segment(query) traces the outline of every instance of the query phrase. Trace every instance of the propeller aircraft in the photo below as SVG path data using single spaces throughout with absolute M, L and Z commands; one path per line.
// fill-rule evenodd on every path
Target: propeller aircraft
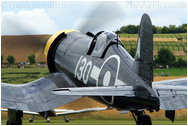
M 167 81 L 153 82 L 153 35 L 151 19 L 147 14 L 144 14 L 141 19 L 135 56 L 134 58 L 127 52 L 117 34 L 110 31 L 101 31 L 94 35 L 91 32 L 83 33 L 79 31 L 69 29 L 60 31 L 52 36 L 47 42 L 44 53 L 45 59 L 51 74 L 32 82 L 21 85 L 16 85 L 1 83 L 1 107 L 8 108 L 8 117 L 7 124 L 22 124 L 22 119 L 23 111 L 28 111 L 37 112 L 44 117 L 48 118 L 51 110 L 86 96 L 106 105 L 106 106 L 115 108 L 121 112 L 119 113 L 126 113 L 131 112 L 137 125 L 151 125 L 152 123 L 150 116 L 145 114 L 144 111 L 155 112 L 153 111 L 165 110 L 166 117 L 173 121 L 175 117 L 175 110 L 187 108 L 187 79 L 178 79 Z

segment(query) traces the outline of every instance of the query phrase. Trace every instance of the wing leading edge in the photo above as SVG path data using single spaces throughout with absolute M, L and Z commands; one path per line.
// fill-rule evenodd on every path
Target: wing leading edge
M 74 83 L 63 73 L 52 73 L 48 75 L 35 81 L 25 84 L 18 85 L 1 83 L 1 107 L 11 109 L 27 111 L 39 112 L 48 111 L 71 102 L 78 99 L 82 97 L 83 96 L 60 96 L 53 93 L 51 91 L 57 88 L 74 87 Z

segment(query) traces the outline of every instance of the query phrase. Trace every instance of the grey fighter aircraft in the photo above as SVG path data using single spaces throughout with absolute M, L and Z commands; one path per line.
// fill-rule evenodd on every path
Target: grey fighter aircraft
M 175 110 L 187 108 L 187 79 L 179 79 L 167 81 L 156 82 L 152 83 L 153 79 L 153 36 L 151 20 L 146 13 L 142 17 L 138 34 L 137 46 L 135 56 L 134 58 L 127 52 L 116 33 L 103 31 L 99 32 L 95 35 L 89 32 L 85 34 L 75 30 L 63 30 L 53 35 L 48 41 L 45 48 L 44 54 L 50 73 L 50 74 L 36 81 L 21 85 L 1 84 L 1 107 L 8 108 L 8 119 L 7 124 L 21 124 L 21 119 L 23 111 L 30 111 L 37 112 L 44 117 L 48 117 L 49 111 L 85 96 L 87 96 L 108 106 L 115 108 L 123 113 L 131 112 L 137 124 L 152 124 L 150 117 L 144 114 L 144 111 L 155 112 L 153 111 L 165 110 L 166 117 L 173 121 L 175 116 Z

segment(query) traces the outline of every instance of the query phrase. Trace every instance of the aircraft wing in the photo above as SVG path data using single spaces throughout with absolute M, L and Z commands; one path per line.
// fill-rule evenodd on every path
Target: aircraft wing
M 153 86 L 152 84 L 153 89 L 158 96 L 159 96 L 160 100 L 160 109 L 165 110 L 176 110 L 183 109 L 187 108 L 187 78 L 185 78 L 181 79 L 167 80 L 165 81 L 153 82 Z
M 52 110 L 58 107 L 78 99 L 82 97 L 83 96 L 60 96 L 53 93 L 51 91 L 57 88 L 70 87 L 74 87 L 74 83 L 63 73 L 52 73 L 48 75 L 35 81 L 25 84 L 16 85 L 14 84 L 9 84 L 1 83 L 1 107 L 11 109 L 27 111 L 38 112 L 42 112 Z

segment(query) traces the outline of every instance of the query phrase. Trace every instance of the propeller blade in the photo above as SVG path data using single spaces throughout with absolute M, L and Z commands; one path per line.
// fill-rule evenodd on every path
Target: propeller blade
M 83 19 L 79 26 L 81 26 L 77 29 L 85 33 L 89 31 L 91 32 L 95 32 L 101 30 L 109 30 L 107 29 L 103 29 L 103 28 L 111 23 L 115 22 L 115 20 L 119 19 L 123 17 L 124 17 L 124 12 L 120 5 L 117 2 L 113 1 L 104 1 L 100 2 L 97 2 L 97 3 L 91 12 L 86 15 Z

